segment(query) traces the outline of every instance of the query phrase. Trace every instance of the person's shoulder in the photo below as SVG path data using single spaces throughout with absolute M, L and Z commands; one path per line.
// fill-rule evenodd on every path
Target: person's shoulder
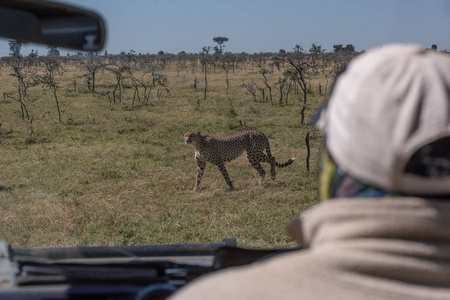
M 298 250 L 276 255 L 277 256 L 261 261 L 242 267 L 234 267 L 215 272 L 205 276 L 187 285 L 173 295 L 170 299 L 174 300 L 185 299 L 214 299 L 219 300 L 224 299 L 298 299 L 299 291 L 295 288 L 298 276 L 305 273 L 305 277 L 310 276 L 308 271 L 304 264 L 310 259 L 308 250 Z M 280 298 L 280 293 L 284 295 Z

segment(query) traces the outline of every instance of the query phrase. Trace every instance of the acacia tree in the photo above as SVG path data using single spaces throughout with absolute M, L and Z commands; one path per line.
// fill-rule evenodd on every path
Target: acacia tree
M 267 69 L 263 68 L 260 64 L 259 67 L 260 68 L 259 73 L 263 76 L 264 80 L 264 83 L 267 88 L 268 88 L 269 92 L 269 98 L 272 105 L 273 105 L 272 88 L 269 84 L 268 81 L 268 76 L 270 73 Z M 264 93 L 265 92 L 261 91 L 263 94 L 263 101 L 264 99 Z
M 342 43 L 337 45 L 333 45 L 334 51 L 334 53 L 338 53 L 343 51 L 346 52 L 355 52 L 355 47 L 351 44 L 347 44 L 344 48 Z
M 342 51 L 343 47 L 343 44 L 339 44 L 337 45 L 333 45 L 334 51 L 334 53 L 338 53 L 338 52 Z
M 157 98 L 159 101 L 162 94 L 163 90 L 164 92 L 165 90 L 168 95 L 170 93 L 170 89 L 168 87 L 168 79 L 166 75 L 158 73 L 152 72 L 153 79 L 152 80 L 152 84 L 154 88 L 157 88 Z
M 27 107 L 25 103 L 25 98 L 27 94 L 27 89 L 33 84 L 32 77 L 34 77 L 34 70 L 31 70 L 31 74 L 24 69 L 24 61 L 20 56 L 13 61 L 12 66 L 13 72 L 9 75 L 17 79 L 17 81 L 14 85 L 18 93 L 18 97 L 12 97 L 4 92 L 4 96 L 12 98 L 20 103 L 21 109 L 22 119 L 25 120 L 25 116 L 29 121 L 30 118 Z
M 333 68 L 329 68 L 328 66 L 331 61 L 332 56 L 334 56 L 334 54 L 324 54 L 318 66 L 319 66 L 320 71 L 325 79 L 324 97 L 324 101 L 326 101 L 328 93 L 328 86 L 330 77 L 336 72 Z M 321 85 L 319 85 L 319 88 L 321 88 Z
M 351 52 L 355 52 L 355 47 L 351 44 L 347 44 L 345 48 L 344 47 L 344 51 Z
M 22 56 L 20 52 L 21 51 L 22 43 L 14 40 L 9 40 L 8 43 L 10 51 L 9 55 L 15 58 L 19 58 Z
M 96 73 L 104 67 L 104 65 L 101 61 L 100 61 L 92 58 L 83 63 L 83 67 L 88 71 L 85 75 L 87 77 L 88 81 L 92 80 L 92 90 L 91 88 L 92 93 L 95 93 L 95 79 Z M 89 84 L 88 87 L 90 88 Z
M 312 63 L 314 64 L 316 63 L 320 55 L 324 53 L 326 49 L 322 49 L 321 45 L 317 45 L 317 43 L 313 43 L 311 48 L 309 50 L 310 55 L 311 53 Z
M 306 55 L 302 51 L 302 46 L 296 45 L 295 50 L 292 56 L 286 57 L 276 57 L 275 59 L 284 61 L 290 65 L 293 69 L 286 71 L 286 75 L 297 82 L 301 89 L 303 94 L 303 103 L 301 111 L 301 124 L 304 124 L 304 112 L 306 108 L 307 98 L 307 83 L 306 79 L 307 73 L 311 71 L 311 70 L 315 70 L 315 66 L 311 64 Z
M 140 78 L 135 77 L 129 68 L 128 70 L 128 74 L 129 72 L 131 80 L 134 88 L 135 89 L 133 97 L 133 105 L 134 107 L 135 99 L 137 98 L 139 102 L 141 99 L 139 91 L 140 86 L 144 89 L 143 93 L 145 94 L 143 96 L 144 104 L 148 106 L 148 102 L 153 84 L 152 80 L 151 79 L 151 73 L 147 72 L 143 73 Z
M 38 57 L 38 50 L 34 51 L 36 50 L 32 49 L 30 54 L 27 56 L 29 57 L 33 59 L 39 58 Z
M 226 75 L 225 79 L 227 88 L 226 87 L 226 92 L 228 95 L 229 87 L 229 72 L 233 67 L 234 64 L 233 63 L 231 59 L 230 55 L 221 55 L 218 61 L 220 67 L 225 71 Z
M 257 100 L 256 95 L 256 83 L 252 82 L 247 82 L 249 83 L 244 83 L 243 86 L 247 91 L 249 93 L 252 95 L 254 102 L 258 101 Z
M 47 56 L 52 57 L 58 57 L 60 56 L 60 52 L 57 48 L 57 46 L 49 45 L 47 49 L 48 49 L 48 51 Z
M 57 95 L 57 88 L 59 87 L 58 83 L 54 80 L 55 78 L 55 73 L 60 72 L 61 72 L 62 68 L 59 60 L 54 58 L 54 57 L 49 56 L 44 60 L 45 68 L 45 75 L 38 78 L 42 83 L 45 86 L 51 89 L 53 92 L 56 104 L 58 115 L 59 120 L 60 124 L 62 122 L 61 115 L 60 106 Z
M 126 66 L 109 66 L 111 67 L 106 67 L 106 69 L 114 74 L 116 79 L 116 83 L 114 87 L 113 93 L 113 102 L 116 103 L 116 94 L 118 90 L 118 98 L 120 103 L 122 101 L 123 85 L 123 84 L 125 77 L 124 73 L 127 72 L 129 73 L 129 68 Z
M 216 52 L 223 53 L 223 48 L 225 48 L 225 47 L 224 43 L 228 41 L 229 39 L 226 37 L 222 37 L 218 36 L 213 38 L 213 41 L 218 44 L 218 49 L 216 46 L 215 48 Z
M 289 75 L 289 73 L 283 73 L 284 77 L 279 77 L 278 82 L 275 83 L 279 88 L 280 95 L 279 104 L 282 105 L 284 100 L 286 105 L 288 104 L 288 100 L 289 94 L 291 91 L 293 87 L 292 80 Z
M 207 68 L 210 63 L 211 63 L 211 59 L 209 54 L 210 50 L 210 49 L 209 45 L 207 48 L 206 46 L 202 48 L 202 52 L 200 52 L 200 60 L 204 73 L 205 76 L 204 77 L 205 84 L 204 89 L 204 100 L 206 100 L 207 96 L 207 89 L 208 85 L 207 78 Z
M 182 51 L 178 53 L 176 57 L 177 57 L 177 75 L 179 75 L 180 70 L 187 71 L 187 62 L 188 56 L 186 52 L 184 51 Z

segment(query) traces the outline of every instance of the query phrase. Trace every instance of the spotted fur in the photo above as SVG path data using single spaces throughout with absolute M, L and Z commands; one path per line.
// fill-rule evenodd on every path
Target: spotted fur
M 271 154 L 268 138 L 261 132 L 252 130 L 242 132 L 229 136 L 221 138 L 216 138 L 204 135 L 199 131 L 188 131 L 184 136 L 186 144 L 193 144 L 195 151 L 195 157 L 198 166 L 197 179 L 195 184 L 194 191 L 199 188 L 206 164 L 208 162 L 215 164 L 219 169 L 230 189 L 233 190 L 234 188 L 224 163 L 235 159 L 241 155 L 246 151 L 248 160 L 251 164 L 258 172 L 260 176 L 260 183 L 263 182 L 266 174 L 260 163 L 265 162 L 271 164 L 271 179 L 274 180 L 276 176 L 275 167 L 283 168 L 293 163 L 294 158 L 290 158 L 289 160 L 282 164 L 277 163 L 275 159 Z M 263 152 L 265 149 L 266 153 Z

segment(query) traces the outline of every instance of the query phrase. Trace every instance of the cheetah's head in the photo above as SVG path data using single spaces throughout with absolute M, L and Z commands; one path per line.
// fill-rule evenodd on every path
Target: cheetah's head
M 201 132 L 199 131 L 187 131 L 184 136 L 185 142 L 186 144 L 190 144 L 195 140 L 197 140 L 200 136 Z

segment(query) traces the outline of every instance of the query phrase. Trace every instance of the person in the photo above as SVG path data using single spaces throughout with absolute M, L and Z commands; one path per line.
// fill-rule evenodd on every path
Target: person
M 337 79 L 327 105 L 320 113 L 316 126 L 324 133 L 319 184 L 321 202 L 288 225 L 288 232 L 306 249 L 276 256 L 270 259 L 243 267 L 225 269 L 199 279 L 184 287 L 174 294 L 172 299 L 363 299 L 450 299 L 450 56 L 413 45 L 394 44 L 367 51 L 351 61 L 344 72 Z

